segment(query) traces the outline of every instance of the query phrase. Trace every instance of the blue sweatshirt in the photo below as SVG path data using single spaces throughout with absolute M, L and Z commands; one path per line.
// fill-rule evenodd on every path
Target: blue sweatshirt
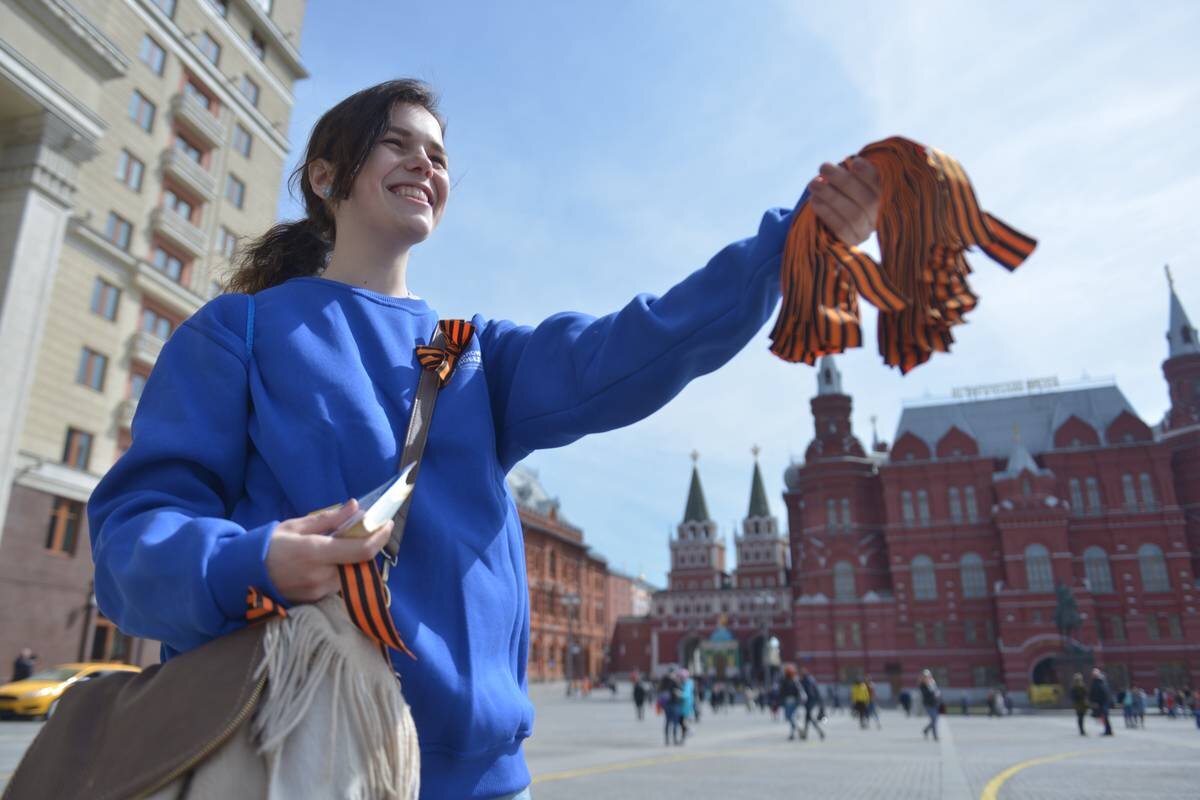
M 397 655 L 394 661 L 421 740 L 423 798 L 488 798 L 519 791 L 530 783 L 521 744 L 532 732 L 533 710 L 526 691 L 529 611 L 521 524 L 504 476 L 533 450 L 563 446 L 584 435 L 629 425 L 660 408 L 694 378 L 723 365 L 761 329 L 779 300 L 779 263 L 791 212 L 776 210 L 766 213 L 756 236 L 733 244 L 660 298 L 641 294 L 621 310 L 600 319 L 577 313 L 559 313 L 534 328 L 475 317 L 477 333 L 439 396 L 398 560 L 389 578 L 396 629 L 418 658 Z M 428 342 L 438 316 L 423 300 L 397 299 L 321 278 L 298 278 L 254 295 L 223 295 L 205 305 L 169 338 L 145 387 L 132 426 L 132 445 L 95 489 L 88 506 L 99 607 L 127 633 L 161 641 L 167 658 L 243 626 L 246 588 L 254 585 L 283 602 L 264 568 L 271 530 L 280 522 L 364 494 L 395 473 L 419 375 L 414 346 Z

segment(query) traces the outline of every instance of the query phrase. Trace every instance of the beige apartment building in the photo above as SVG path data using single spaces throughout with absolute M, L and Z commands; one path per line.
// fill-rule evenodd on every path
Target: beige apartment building
M 20 647 L 33 647 L 40 667 L 81 659 L 157 660 L 157 646 L 125 638 L 95 607 L 91 586 L 92 565 L 84 505 L 98 479 L 128 446 L 130 424 L 143 385 L 167 336 L 214 294 L 239 238 L 259 234 L 273 223 L 289 143 L 286 135 L 296 81 L 307 77 L 298 49 L 306 0 L 0 0 L 0 522 L 0 659 L 5 669 Z

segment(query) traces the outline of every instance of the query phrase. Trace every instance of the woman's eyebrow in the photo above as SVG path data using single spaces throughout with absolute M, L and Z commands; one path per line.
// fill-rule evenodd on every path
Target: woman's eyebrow
M 387 132 L 396 134 L 402 137 L 411 137 L 415 134 L 409 129 L 392 125 L 388 127 Z M 444 157 L 448 158 L 448 154 L 443 146 L 434 139 L 427 139 L 428 147 Z

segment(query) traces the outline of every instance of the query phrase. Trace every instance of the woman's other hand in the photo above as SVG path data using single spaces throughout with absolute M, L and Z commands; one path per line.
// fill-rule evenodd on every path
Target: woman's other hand
M 810 182 L 809 187 L 813 208 L 817 215 L 845 244 L 853 246 L 860 244 L 868 238 L 875 229 L 879 210 L 880 184 L 879 174 L 874 165 L 865 159 L 855 156 L 850 159 L 849 169 L 829 163 L 822 164 L 818 176 Z
M 393 525 L 390 520 L 368 538 L 335 538 L 328 535 L 358 510 L 357 500 L 352 499 L 340 507 L 325 510 L 308 516 L 286 520 L 278 524 L 272 532 L 266 560 L 267 573 L 278 592 L 290 603 L 316 602 L 341 588 L 337 566 L 344 563 L 357 563 L 373 559 L 388 541 Z

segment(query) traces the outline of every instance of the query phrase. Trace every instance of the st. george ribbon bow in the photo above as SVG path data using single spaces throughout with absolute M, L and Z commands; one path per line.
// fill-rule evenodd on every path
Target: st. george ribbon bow
M 880 175 L 880 208 L 877 227 L 882 262 L 843 242 L 817 218 L 810 202 L 803 201 L 795 212 L 784 248 L 781 270 L 783 304 L 771 336 L 771 352 L 788 361 L 814 364 L 819 357 L 863 344 L 857 298 L 859 293 L 879 309 L 878 342 L 883 361 L 905 373 L 928 360 L 933 352 L 948 352 L 953 339 L 951 327 L 964 321 L 964 315 L 979 302 L 965 280 L 971 270 L 964 257 L 965 248 L 974 245 L 1011 272 L 1033 252 L 1036 241 L 980 209 L 968 177 L 955 159 L 933 148 L 898 136 L 867 145 L 858 155 L 874 164 Z
M 417 346 L 416 351 L 417 358 L 424 369 L 434 371 L 438 378 L 441 386 L 445 386 L 453 372 L 457 360 L 473 335 L 474 329 L 473 324 L 462 320 L 440 320 L 438 326 L 445 339 L 445 347 L 431 346 Z

